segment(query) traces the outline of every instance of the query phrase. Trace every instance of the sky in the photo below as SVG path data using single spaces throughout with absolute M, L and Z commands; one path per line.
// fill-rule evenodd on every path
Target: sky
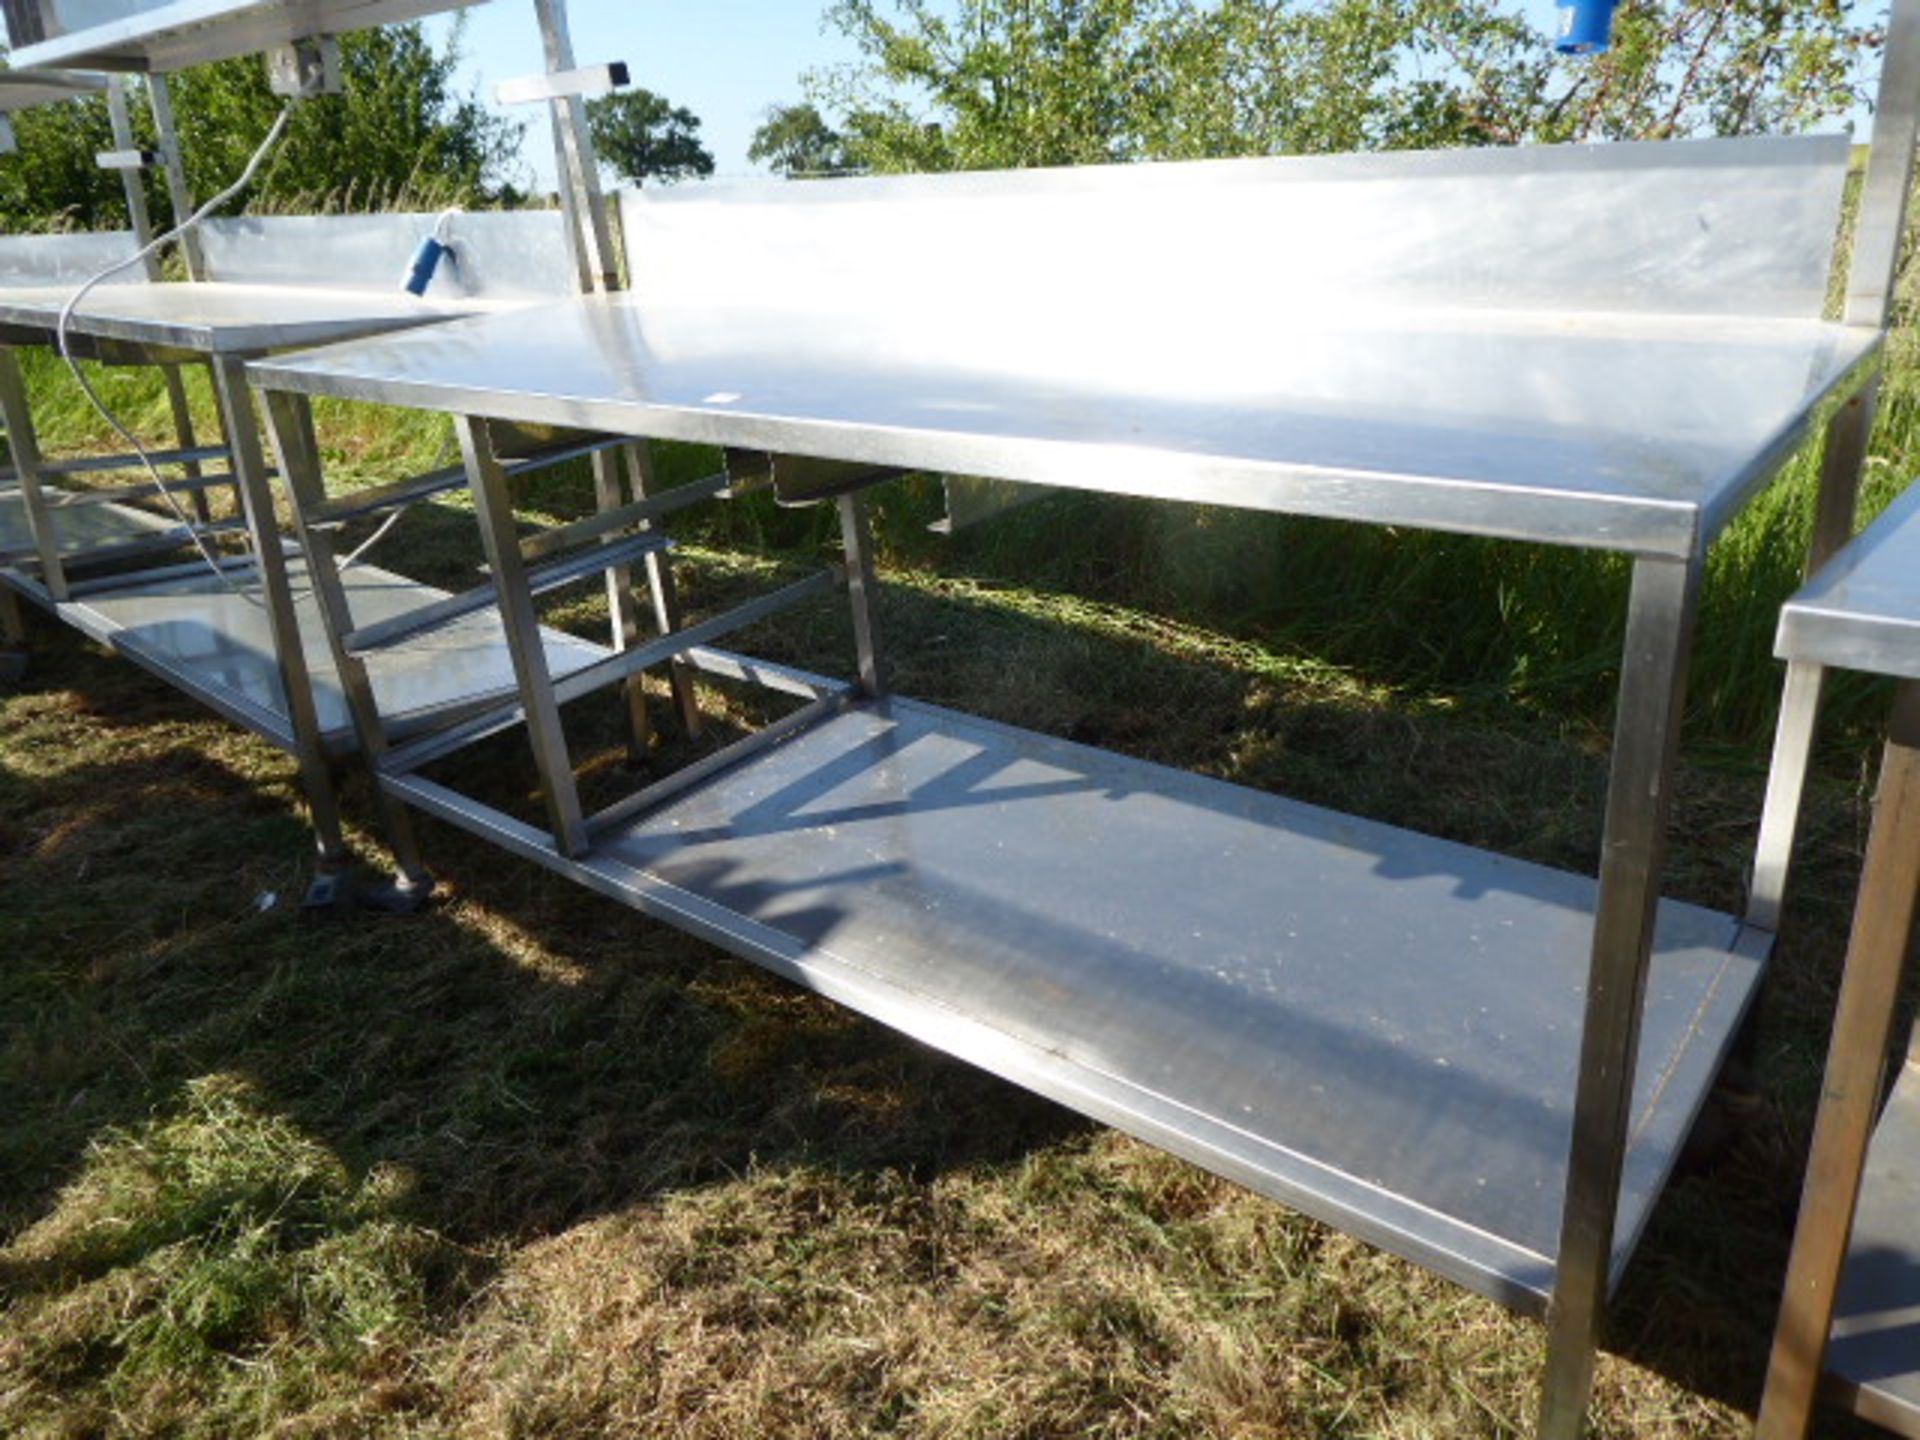
M 577 60 L 583 65 L 625 60 L 635 83 L 693 111 L 702 121 L 701 135 L 722 177 L 754 173 L 745 154 L 768 106 L 802 100 L 800 77 L 805 69 L 855 59 L 853 46 L 841 36 L 821 34 L 824 0 L 571 0 L 568 10 Z M 524 0 L 496 0 L 465 11 L 461 79 L 490 103 L 498 81 L 539 73 L 544 67 L 533 7 Z M 525 154 L 541 187 L 552 186 L 553 166 L 544 105 L 517 108 L 514 113 L 529 122 Z M 450 15 L 427 21 L 431 35 L 442 39 L 456 22 Z

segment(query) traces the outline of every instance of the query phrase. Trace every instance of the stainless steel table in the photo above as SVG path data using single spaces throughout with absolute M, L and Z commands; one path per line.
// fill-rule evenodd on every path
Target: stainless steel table
M 1804 1435 L 1824 1368 L 1829 1394 L 1859 1414 L 1906 1435 L 1920 1437 L 1920 1027 L 1903 1051 L 1890 1052 L 1899 985 L 1909 959 L 1920 880 L 1920 487 L 1914 487 L 1818 572 L 1782 613 L 1777 649 L 1799 681 L 1817 686 L 1821 673 L 1837 667 L 1899 678 L 1896 693 L 1790 1265 L 1759 1429 L 1768 1440 Z M 1790 830 L 1794 815 L 1769 817 Z
M 174 525 L 128 506 L 85 504 L 91 497 L 49 490 L 42 481 L 56 470 L 42 458 L 14 347 L 50 344 L 72 286 L 0 288 L 0 415 L 7 423 L 32 545 L 0 574 L 10 588 L 297 756 L 324 866 L 336 867 L 347 858 L 327 756 L 351 742 L 307 593 L 298 581 L 279 532 L 256 412 L 241 370 L 245 360 L 285 348 L 424 325 L 508 303 L 465 294 L 443 300 L 417 299 L 399 289 L 211 281 L 180 284 L 103 284 L 88 294 L 67 325 L 74 352 L 123 363 L 162 364 L 203 359 L 213 375 L 250 557 L 216 577 L 204 566 L 167 567 L 133 578 L 75 580 L 71 566 L 191 545 L 193 517 Z M 414 712 L 457 713 L 510 687 L 512 673 L 498 654 L 474 664 L 450 652 L 412 657 L 415 674 L 389 678 Z M 470 217 L 467 231 L 496 241 L 514 259 L 531 250 L 537 268 L 514 276 L 508 295 L 564 292 L 573 277 L 556 217 Z M 419 217 L 341 217 L 331 243 L 345 253 L 324 257 L 329 235 L 300 233 L 314 278 L 323 281 L 356 259 L 353 243 L 369 233 L 389 251 L 402 250 Z M 445 594 L 381 571 L 362 572 L 366 597 L 402 594 L 418 604 Z M 213 243 L 233 248 L 233 232 L 250 222 L 226 222 Z M 575 643 L 552 634 L 556 658 L 576 655 Z M 252 222 L 253 226 L 299 226 L 297 218 Z
M 1879 328 L 1819 320 L 1844 154 L 1829 142 L 1781 141 L 829 182 L 644 196 L 627 210 L 636 289 L 255 363 L 346 688 L 404 866 L 419 864 L 404 807 L 426 810 L 963 1057 L 1523 1308 L 1547 1310 L 1553 1335 L 1542 1430 L 1572 1435 L 1583 1415 L 1600 1317 L 1761 975 L 1771 931 L 1657 895 L 1681 704 L 1704 547 L 1799 443 L 1817 407 L 1866 381 Z M 887 694 L 860 485 L 901 467 L 1625 551 L 1634 563 L 1607 826 L 1597 879 L 1573 876 L 1067 744 Z M 558 550 L 664 520 L 676 492 L 530 540 L 516 533 L 496 444 L 501 426 L 528 422 L 733 446 L 741 472 L 838 498 L 845 567 L 576 672 L 552 672 L 537 651 L 532 598 Z M 347 640 L 370 631 L 329 573 L 328 506 L 306 401 L 333 395 L 456 412 L 478 520 L 520 686 L 516 698 L 451 729 L 393 746 Z M 559 705 L 671 657 L 789 691 L 805 704 L 764 732 L 598 813 L 582 814 Z M 713 647 L 770 610 L 837 584 L 852 597 L 859 680 L 846 686 Z M 549 826 L 534 828 L 423 776 L 421 767 L 482 735 L 524 724 L 540 773 Z M 1528 249 L 1529 237 L 1575 230 L 1595 191 L 1640 227 L 1588 269 Z M 1288 268 L 1270 241 L 1302 213 L 1325 266 L 1400 259 L 1366 294 Z M 1168 226 L 1222 247 L 1122 295 L 1106 282 L 1167 264 Z M 1436 261 L 1437 228 L 1479 248 Z

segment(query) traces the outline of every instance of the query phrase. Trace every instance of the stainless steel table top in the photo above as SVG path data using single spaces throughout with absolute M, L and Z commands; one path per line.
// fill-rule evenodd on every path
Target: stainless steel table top
M 1910 487 L 1871 525 L 1834 556 L 1783 608 L 1775 652 L 1784 659 L 1920 680 L 1920 487 Z
M 1202 312 L 1141 338 L 1123 305 L 1072 330 L 1044 327 L 1023 334 L 1017 313 L 946 309 L 932 295 L 914 316 L 836 318 L 815 308 L 643 305 L 631 296 L 597 296 L 464 319 L 422 331 L 271 359 L 250 370 L 262 386 L 438 410 L 1147 496 L 1660 554 L 1691 555 L 1796 445 L 1820 399 L 1857 381 L 1880 342 L 1875 332 L 1811 320 L 1480 310 L 1367 309 L 1345 296 L 1265 314 L 1256 296 L 1230 322 Z
M 223 282 L 102 284 L 90 292 L 70 323 L 71 334 L 139 345 L 217 355 L 261 355 L 280 348 L 319 344 L 444 320 L 487 308 L 489 302 L 467 299 L 451 302 L 415 298 L 402 290 L 395 275 L 390 289 L 361 289 L 282 286 Z M 73 294 L 72 285 L 0 290 L 0 328 L 40 333 L 50 338 L 62 309 Z

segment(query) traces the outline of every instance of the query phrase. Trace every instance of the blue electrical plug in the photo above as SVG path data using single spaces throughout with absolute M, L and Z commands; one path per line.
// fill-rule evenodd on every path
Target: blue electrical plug
M 441 260 L 448 251 L 448 247 L 431 235 L 423 239 L 415 252 L 407 275 L 403 282 L 403 287 L 414 296 L 423 298 L 430 285 Z
M 1558 0 L 1560 11 L 1560 30 L 1555 42 L 1555 49 L 1561 54 L 1592 54 L 1604 52 L 1610 47 L 1612 23 L 1617 0 Z
M 423 239 L 414 254 L 407 274 L 402 283 L 405 290 L 416 297 L 423 297 L 431 284 L 441 262 L 453 249 L 448 234 L 452 221 L 461 211 L 456 207 L 441 214 L 437 219 L 433 233 Z

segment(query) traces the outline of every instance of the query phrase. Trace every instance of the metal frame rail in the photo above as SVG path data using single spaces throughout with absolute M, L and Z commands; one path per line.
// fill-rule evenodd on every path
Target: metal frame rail
M 891 419 L 917 392 L 863 394 L 850 414 L 804 317 L 745 344 L 737 362 L 763 393 L 758 413 L 734 415 L 724 364 L 701 348 L 703 318 L 637 293 L 629 305 L 584 301 L 538 320 L 548 351 L 608 357 L 606 399 L 588 394 L 586 373 L 490 392 L 494 346 L 533 367 L 530 326 L 504 318 L 436 330 L 433 356 L 401 338 L 254 366 L 388 834 L 408 880 L 426 875 L 407 808 L 431 813 L 943 1048 L 1549 1320 L 1539 1432 L 1569 1438 L 1581 1431 L 1607 1299 L 1744 1014 L 1774 940 L 1770 926 L 1660 901 L 1658 888 L 1705 542 L 1793 451 L 1817 402 L 1858 382 L 1879 328 L 1859 315 L 1821 330 L 1826 361 L 1785 366 L 1807 392 L 1751 433 L 1698 504 L 1623 507 L 1503 472 L 1506 438 L 1491 437 L 1487 469 L 1514 503 L 1490 505 L 1440 472 L 1293 465 L 1148 449 L 1139 462 L 1096 435 L 1097 469 L 1057 443 Z M 541 655 L 528 564 L 660 520 L 675 491 L 608 512 L 556 542 L 515 535 L 499 437 L 560 415 L 619 434 L 791 448 L 881 473 L 925 467 L 1148 494 L 1150 469 L 1175 497 L 1620 549 L 1634 560 L 1604 836 L 1597 884 L 1238 791 L 887 696 L 861 487 L 837 493 L 845 566 L 582 670 L 556 674 Z M 330 548 L 310 521 L 329 505 L 311 431 L 310 397 L 326 393 L 457 411 L 469 486 L 518 683 L 514 699 L 453 728 L 398 744 L 346 640 L 363 627 L 329 579 Z M 668 659 L 781 688 L 807 702 L 787 719 L 596 814 L 584 814 L 559 706 Z M 1530 1026 L 1548 1048 L 1509 1058 L 1515 1073 L 1452 1075 L 1448 1100 L 1431 1071 L 1405 1076 L 1409 1054 L 1471 1070 L 1485 1058 L 1426 1028 L 1447 1003 L 1420 989 L 1427 947 L 1468 968 L 1502 963 L 1488 926 L 1526 954 L 1526 976 L 1474 973 L 1490 1005 L 1544 1006 L 1486 1021 L 1523 1052 Z M 836 585 L 849 594 L 859 680 L 843 685 L 712 649 L 718 637 Z M 427 778 L 422 768 L 489 733 L 523 725 L 541 781 L 545 832 Z M 1315 1002 L 1312 945 L 1286 951 L 1308 1014 L 1272 1009 L 1269 948 L 1296 925 L 1348 966 L 1392 950 L 1372 1026 L 1401 1037 L 1356 1071 L 1348 972 Z M 1314 1144 L 1261 1118 L 1273 1085 L 1304 1113 L 1335 1078 L 1272 1074 L 1304 1054 L 1354 1078 Z M 1158 934 L 1191 891 L 1211 895 L 1222 960 L 1199 975 L 1190 934 Z M 1856 480 L 1845 439 L 1867 401 L 1846 400 L 1830 431 L 1822 513 Z M 935 369 L 927 407 L 989 414 L 1012 390 L 968 390 L 964 372 Z M 1854 285 L 1901 227 L 1900 195 L 1862 216 Z M 1378 1102 L 1384 1129 L 1409 1126 L 1397 1146 L 1342 1158 L 1356 1108 Z M 1176 166 L 1145 179 L 1093 173 L 1058 182 L 1098 201 L 1106 184 L 1184 184 Z M 1359 851 L 1371 861 L 1339 918 L 1323 897 Z M 1548 915 L 1481 913 L 1487 896 L 1551 895 Z M 1510 1130 L 1515 1148 L 1422 1169 L 1417 1151 L 1502 1147 Z M 1572 454 L 1530 439 L 1527 460 L 1564 476 Z M 1119 919 L 1079 915 L 1076 894 L 1123 906 L 1147 896 Z M 1920 3 L 1901 0 L 1894 49 L 1909 53 Z M 698 233 L 768 244 L 752 219 Z M 1900 158 L 1912 135 L 1884 122 L 1875 142 Z M 1538 1132 L 1536 1089 L 1567 1126 Z M 1725 426 L 1728 396 L 1687 404 Z M 1347 931 L 1360 915 L 1389 928 L 1363 943 Z M 1443 876 L 1441 894 L 1377 878 Z M 844 206 L 861 226 L 887 223 L 880 206 Z M 641 344 L 658 373 L 625 379 Z M 788 370 L 769 357 L 783 335 L 798 350 Z M 753 273 L 719 257 L 716 285 Z M 1063 1001 L 1035 1022 L 1035 987 Z M 1580 1028 L 1577 1061 L 1551 1035 Z M 1286 875 L 1305 876 L 1306 895 L 1277 894 Z M 1137 403 L 1127 413 L 1135 435 L 1155 420 Z M 1596 443 L 1574 415 L 1568 444 Z M 1057 424 L 1073 439 L 1087 422 L 1076 412 Z M 982 225 L 1027 234 L 993 210 Z M 1204 422 L 1177 410 L 1183 440 Z M 1243 874 L 1226 856 L 1267 857 Z M 1684 320 L 1690 353 L 1705 322 Z M 991 187 L 995 176 L 931 183 Z M 1220 911 L 1248 913 L 1244 935 Z

